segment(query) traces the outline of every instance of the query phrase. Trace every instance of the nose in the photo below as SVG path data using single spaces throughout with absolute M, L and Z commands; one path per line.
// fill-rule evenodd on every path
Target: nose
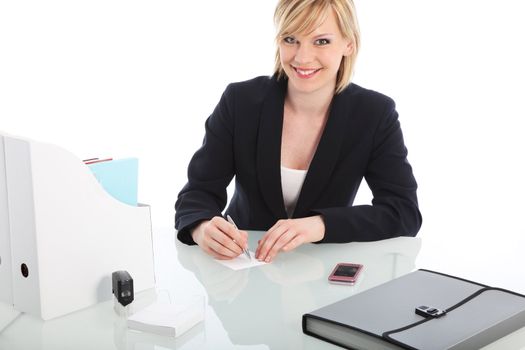
M 313 61 L 313 51 L 311 47 L 308 45 L 302 43 L 298 45 L 295 55 L 294 60 L 295 58 L 296 63 L 300 65 L 309 63 Z

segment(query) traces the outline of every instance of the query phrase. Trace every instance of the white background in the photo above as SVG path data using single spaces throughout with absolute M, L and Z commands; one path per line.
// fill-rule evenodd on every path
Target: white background
M 176 196 L 186 180 L 186 165 L 202 140 L 205 121 L 228 83 L 272 73 L 274 53 L 274 31 L 272 17 L 276 0 L 136 1 L 95 0 L 85 1 L 1 1 L 0 6 L 0 131 L 61 145 L 80 158 L 137 156 L 140 160 L 139 200 L 152 205 L 153 225 L 159 227 L 172 226 Z M 525 146 L 524 127 L 525 35 L 524 6 L 520 1 L 454 0 L 428 1 L 355 0 L 362 33 L 362 46 L 353 82 L 389 95 L 396 100 L 411 163 L 420 187 L 419 196 L 424 222 L 420 234 L 425 252 L 440 251 L 442 269 L 457 269 L 457 262 L 480 278 L 487 270 L 492 273 L 508 264 L 524 264 L 522 251 L 525 246 Z M 358 202 L 370 202 L 369 191 L 361 191 Z M 422 254 L 420 264 L 436 265 Z M 468 249 L 455 243 L 459 241 L 470 242 Z

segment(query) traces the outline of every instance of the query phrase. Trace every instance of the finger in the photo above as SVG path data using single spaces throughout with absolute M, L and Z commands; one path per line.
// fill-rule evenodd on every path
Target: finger
M 259 254 L 257 258 L 262 261 L 269 262 L 268 254 L 270 250 L 274 245 L 277 240 L 287 231 L 288 227 L 286 225 L 282 225 L 278 227 L 272 232 L 268 232 L 261 241 L 261 243 L 258 248 L 259 250 Z
M 261 244 L 261 240 L 258 240 L 257 245 L 257 247 L 255 251 L 255 257 L 257 258 L 259 253 Z
M 216 253 L 220 255 L 225 256 L 231 259 L 238 256 L 242 251 L 236 244 L 232 242 L 230 238 L 222 234 L 217 237 L 210 237 L 210 240 L 208 242 L 208 247 Z
M 233 241 L 234 241 L 243 249 L 247 247 L 247 234 L 242 234 L 240 230 L 239 230 L 233 225 L 224 219 L 222 218 L 218 218 L 216 223 L 218 228 Z
M 218 260 L 231 260 L 232 258 L 233 257 L 223 255 L 218 253 L 211 249 L 212 248 L 207 247 L 207 249 L 205 249 L 205 252 L 210 255 L 214 258 Z
M 221 255 L 230 257 L 230 258 L 238 256 L 242 251 L 237 244 L 232 241 L 231 238 L 214 225 L 210 225 L 206 237 L 206 245 L 217 253 Z
M 289 222 L 291 220 L 289 219 L 279 219 L 267 232 L 267 234 L 271 234 L 272 233 L 284 224 Z
M 289 221 L 287 220 L 278 220 L 261 238 L 258 242 L 258 246 L 256 250 L 256 257 L 259 255 L 263 246 L 272 235 L 282 226 L 284 222 Z
M 244 230 L 238 230 L 239 234 L 240 234 L 241 240 L 239 241 L 236 240 L 237 243 L 244 249 L 248 249 L 248 232 Z
M 215 249 L 219 249 L 217 247 L 217 242 L 208 236 L 204 239 L 202 246 L 202 249 L 209 255 L 216 259 L 223 260 L 232 259 L 232 257 L 220 253 L 216 251 L 215 251 L 213 246 L 215 246 Z
M 258 244 L 255 255 L 257 259 L 262 260 L 264 260 L 266 253 L 268 249 L 267 247 L 269 243 L 270 235 L 275 233 L 275 229 L 271 234 L 269 231 L 264 234 L 262 238 L 258 241 Z M 263 256 L 263 251 L 264 253 L 264 258 Z
M 292 229 L 288 229 L 286 232 L 279 237 L 269 251 L 265 260 L 265 261 L 270 262 L 271 262 L 280 250 L 297 236 L 297 232 L 296 231 Z
M 223 218 L 218 217 L 212 220 L 212 225 L 213 229 L 210 229 L 210 233 L 209 236 L 221 245 L 225 247 L 233 252 L 235 256 L 237 256 L 242 253 L 242 246 L 231 238 L 231 236 L 224 230 L 233 230 L 237 231 L 230 223 L 226 222 Z M 231 254 L 226 254 L 223 252 L 219 252 L 223 255 L 231 256 Z
M 241 238 L 242 238 L 247 241 L 248 241 L 248 232 L 244 230 L 239 230 L 239 232 L 241 236 Z
M 282 247 L 282 250 L 285 252 L 290 251 L 296 248 L 304 243 L 304 238 L 300 235 L 296 235 L 295 237 Z

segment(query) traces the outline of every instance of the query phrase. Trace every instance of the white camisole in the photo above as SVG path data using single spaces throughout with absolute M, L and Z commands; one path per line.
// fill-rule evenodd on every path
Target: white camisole
M 283 196 L 285 208 L 289 217 L 291 217 L 295 209 L 299 195 L 307 173 L 307 170 L 301 170 L 288 168 L 281 165 L 281 183 L 283 192 Z

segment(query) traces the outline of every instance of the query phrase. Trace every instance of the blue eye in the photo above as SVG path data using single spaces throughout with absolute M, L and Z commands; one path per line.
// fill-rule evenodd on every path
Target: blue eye
M 288 36 L 284 38 L 283 41 L 288 44 L 292 44 L 296 43 L 296 39 L 294 37 Z
M 317 39 L 315 42 L 315 44 L 321 46 L 328 45 L 330 42 L 330 40 L 322 38 L 323 39 Z

